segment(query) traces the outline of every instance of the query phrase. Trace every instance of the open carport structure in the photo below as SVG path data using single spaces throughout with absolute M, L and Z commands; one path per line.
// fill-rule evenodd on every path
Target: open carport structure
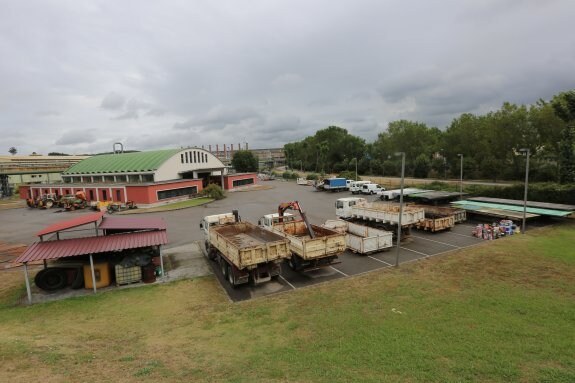
M 120 253 L 125 250 L 153 247 L 158 247 L 160 255 L 161 275 L 164 275 L 163 260 L 161 246 L 168 243 L 166 226 L 162 218 L 150 218 L 138 219 L 130 217 L 116 217 L 104 216 L 103 211 L 74 218 L 66 221 L 53 224 L 36 234 L 41 239 L 29 246 L 23 254 L 16 258 L 14 263 L 23 263 L 28 300 L 32 304 L 32 295 L 28 272 L 28 263 L 42 261 L 47 269 L 47 261 L 80 256 L 89 256 L 92 284 L 95 294 L 97 291 L 93 255 L 114 252 Z M 78 231 L 70 233 L 72 229 L 87 225 L 93 225 L 95 229 L 87 231 L 95 235 L 62 239 L 62 235 L 77 235 Z M 49 240 L 45 240 L 47 236 L 51 236 Z

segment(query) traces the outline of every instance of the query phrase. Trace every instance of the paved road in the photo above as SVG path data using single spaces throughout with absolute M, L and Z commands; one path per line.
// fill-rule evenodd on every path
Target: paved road
M 228 198 L 204 206 L 175 211 L 143 214 L 163 217 L 167 221 L 169 242 L 166 248 L 175 248 L 197 241 L 203 243 L 203 234 L 199 228 L 199 223 L 203 216 L 227 212 L 238 208 L 242 219 L 255 223 L 264 214 L 275 212 L 279 203 L 298 199 L 312 223 L 320 224 L 329 219 L 335 219 L 335 202 L 338 198 L 350 196 L 349 192 L 334 193 L 318 192 L 311 187 L 280 181 L 270 181 L 266 184 L 274 187 L 270 189 L 228 193 Z M 340 256 L 341 263 L 318 270 L 305 273 L 295 273 L 286 264 L 282 265 L 282 276 L 276 280 L 254 287 L 245 285 L 234 289 L 222 278 L 221 273 L 214 262 L 210 262 L 215 275 L 221 282 L 232 300 L 237 301 L 293 289 L 389 267 L 395 264 L 396 248 L 367 256 L 346 252 Z M 411 239 L 402 244 L 399 253 L 401 263 L 412 261 L 475 245 L 482 241 L 470 235 L 473 223 L 459 224 L 449 232 L 435 233 L 414 230 Z M 34 234 L 48 225 L 52 223 L 83 214 L 88 214 L 92 211 L 81 211 L 57 213 L 56 210 L 40 210 L 24 208 L 0 211 L 0 241 L 29 244 L 35 240 Z M 75 232 L 71 235 L 82 235 L 82 232 Z

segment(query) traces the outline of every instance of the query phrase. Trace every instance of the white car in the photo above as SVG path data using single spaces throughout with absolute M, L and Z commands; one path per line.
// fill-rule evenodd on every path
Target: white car
M 369 183 L 371 184 L 364 184 L 362 187 L 362 191 L 361 189 L 362 194 L 375 194 L 380 192 L 385 191 L 385 188 L 380 186 L 379 184 Z
M 354 181 L 350 183 L 349 189 L 352 194 L 357 194 L 361 193 L 363 185 L 372 183 L 370 182 L 372 181 Z

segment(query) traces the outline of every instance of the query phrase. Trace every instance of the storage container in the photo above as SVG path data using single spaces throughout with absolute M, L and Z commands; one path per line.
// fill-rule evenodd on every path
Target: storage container
M 103 263 L 94 264 L 94 271 L 96 283 L 96 288 L 108 287 L 111 283 L 111 273 L 109 263 L 105 262 Z M 89 289 L 93 289 L 93 284 L 90 265 L 88 264 L 83 267 L 84 274 L 85 288 Z
M 119 264 L 115 266 L 116 285 L 123 285 L 132 283 L 141 282 L 142 280 L 142 270 L 140 266 L 125 267 Z

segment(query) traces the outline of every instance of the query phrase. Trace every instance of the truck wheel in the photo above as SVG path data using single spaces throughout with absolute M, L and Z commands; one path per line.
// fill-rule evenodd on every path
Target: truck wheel
M 225 280 L 225 278 L 227 278 L 228 265 L 227 265 L 226 261 L 224 261 L 221 257 L 220 260 L 220 266 L 222 274 Z
M 288 263 L 291 269 L 295 271 L 297 271 L 299 268 L 299 263 L 295 254 L 291 254 L 293 255 L 289 258 Z
M 236 279 L 231 265 L 227 265 L 227 270 L 228 280 L 232 287 L 235 288 L 236 286 Z
M 67 284 L 67 275 L 65 269 L 53 268 L 48 268 L 40 271 L 36 276 L 34 280 L 36 285 L 41 289 L 48 291 L 53 291 L 58 290 L 64 288 Z

